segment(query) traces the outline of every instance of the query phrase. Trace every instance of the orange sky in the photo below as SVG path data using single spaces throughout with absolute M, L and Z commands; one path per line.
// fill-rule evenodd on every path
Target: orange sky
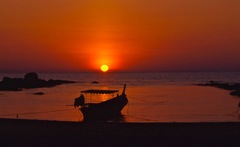
M 74 71 L 94 71 L 99 70 L 101 64 L 105 64 L 109 65 L 111 71 L 118 71 L 122 72 L 127 71 L 240 71 L 240 0 L 234 0 L 137 0 L 47 0 L 0 0 L 0 48 L 1 52 L 0 57 L 0 72 L 5 71 L 48 71 L 52 72 L 57 71 L 67 72 Z

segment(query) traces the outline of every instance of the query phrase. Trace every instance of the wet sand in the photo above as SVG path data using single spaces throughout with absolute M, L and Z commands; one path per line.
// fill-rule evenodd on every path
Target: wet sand
M 9 119 L 0 119 L 0 147 L 9 146 L 231 146 L 239 144 L 240 128 L 240 123 L 229 122 L 223 123 L 91 123 L 69 122 L 51 121 L 31 120 Z

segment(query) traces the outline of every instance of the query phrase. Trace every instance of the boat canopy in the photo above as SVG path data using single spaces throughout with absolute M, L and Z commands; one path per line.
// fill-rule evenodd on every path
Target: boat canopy
M 119 92 L 119 90 L 99 90 L 89 89 L 91 90 L 87 90 L 81 91 L 81 93 L 92 94 L 111 94 Z

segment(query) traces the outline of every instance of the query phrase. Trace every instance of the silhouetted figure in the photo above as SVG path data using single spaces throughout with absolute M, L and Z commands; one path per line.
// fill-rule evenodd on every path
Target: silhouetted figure
M 239 101 L 237 112 L 239 111 L 240 107 L 240 103 Z
M 239 101 L 238 107 L 236 113 L 238 114 L 239 120 L 240 118 L 240 114 L 238 112 L 240 108 L 240 103 Z
M 85 104 L 85 99 L 82 93 L 78 98 L 75 99 L 74 105 L 75 107 L 82 106 Z
M 239 101 L 238 106 L 236 111 L 231 114 L 233 114 L 237 115 L 239 118 L 240 120 L 239 108 L 240 110 L 240 103 Z

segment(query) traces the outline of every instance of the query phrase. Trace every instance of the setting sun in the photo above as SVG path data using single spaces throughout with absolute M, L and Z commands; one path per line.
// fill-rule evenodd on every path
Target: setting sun
M 108 65 L 102 65 L 101 67 L 101 71 L 106 72 L 107 72 L 109 68 Z

